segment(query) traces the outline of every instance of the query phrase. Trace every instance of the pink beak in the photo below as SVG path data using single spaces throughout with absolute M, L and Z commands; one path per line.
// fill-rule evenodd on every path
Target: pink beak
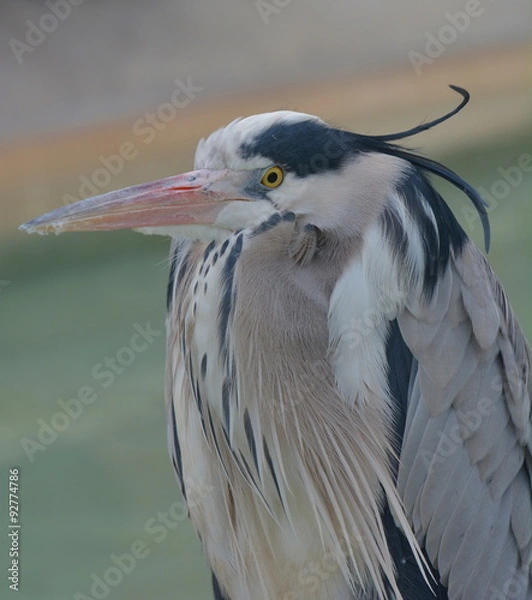
M 216 221 L 217 216 L 228 200 L 249 200 L 240 196 L 238 189 L 232 180 L 237 173 L 227 169 L 218 171 L 203 169 L 111 192 L 83 200 L 47 213 L 20 226 L 20 229 L 28 233 L 46 234 L 52 232 L 57 234 L 67 231 L 93 231 L 178 225 L 210 225 Z

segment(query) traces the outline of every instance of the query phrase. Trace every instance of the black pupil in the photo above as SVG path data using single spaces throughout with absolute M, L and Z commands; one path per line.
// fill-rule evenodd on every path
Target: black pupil
M 267 175 L 267 181 L 272 184 L 277 182 L 278 178 L 278 174 L 276 172 L 272 172 Z

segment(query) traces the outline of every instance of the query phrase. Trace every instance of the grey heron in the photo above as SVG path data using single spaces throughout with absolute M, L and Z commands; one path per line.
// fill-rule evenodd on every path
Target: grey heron
M 447 179 L 469 196 L 479 213 L 489 247 L 489 226 L 485 205 L 473 188 L 449 169 L 396 143 L 452 116 L 468 102 L 468 92 L 453 86 L 464 98 L 458 107 L 439 119 L 397 134 L 370 136 L 337 129 L 315 116 L 285 110 L 238 119 L 198 143 L 194 171 L 91 198 L 58 209 L 21 226 L 28 233 L 130 229 L 172 236 L 168 290 L 166 387 L 170 453 L 189 512 L 213 575 L 214 595 L 219 600 L 431 599 L 474 600 L 532 598 L 532 515 L 531 352 L 501 286 L 481 251 L 473 244 L 431 182 L 431 174 Z

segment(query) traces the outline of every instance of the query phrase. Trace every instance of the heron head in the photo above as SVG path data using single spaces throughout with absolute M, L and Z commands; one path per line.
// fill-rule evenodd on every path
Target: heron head
M 21 226 L 28 233 L 61 233 L 65 231 L 89 231 L 131 228 L 147 233 L 186 237 L 201 240 L 222 239 L 236 230 L 255 226 L 277 211 L 291 211 L 303 225 L 310 224 L 341 236 L 343 232 L 352 236 L 380 212 L 390 194 L 404 180 L 405 172 L 414 165 L 433 172 L 452 181 L 467 193 L 482 212 L 482 202 L 476 193 L 443 166 L 412 154 L 390 142 L 428 128 L 457 112 L 468 100 L 467 92 L 456 88 L 465 98 L 458 108 L 437 120 L 408 131 L 388 136 L 365 136 L 334 128 L 315 116 L 291 111 L 280 111 L 256 115 L 234 121 L 199 142 L 196 152 L 194 171 L 96 196 L 50 212 Z
M 335 185 L 330 175 L 341 169 L 349 153 L 341 138 L 341 133 L 314 116 L 288 111 L 277 111 L 236 120 L 199 141 L 195 158 L 195 170 L 182 174 L 85 199 L 50 212 L 22 225 L 22 229 L 30 233 L 60 233 L 68 231 L 90 231 L 132 228 L 146 233 L 188 237 L 195 239 L 219 239 L 239 229 L 256 225 L 277 211 L 289 210 L 302 215 L 313 214 L 313 199 L 321 195 L 330 201 L 334 199 Z M 330 189 L 322 181 L 318 191 L 316 186 L 325 175 Z

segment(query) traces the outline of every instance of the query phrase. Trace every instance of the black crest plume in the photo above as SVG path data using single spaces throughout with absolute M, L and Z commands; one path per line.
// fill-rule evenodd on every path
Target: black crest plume
M 365 136 L 357 134 L 358 139 L 365 138 L 370 144 L 377 145 L 380 152 L 396 156 L 408 161 L 422 169 L 432 173 L 446 180 L 458 188 L 470 198 L 480 217 L 484 232 L 484 241 L 487 253 L 490 249 L 490 225 L 486 209 L 488 205 L 474 188 L 449 168 L 433 160 L 413 153 L 396 144 L 390 143 L 412 136 L 429 129 L 449 119 L 463 109 L 469 101 L 470 95 L 466 89 L 453 85 L 448 86 L 461 95 L 463 99 L 458 106 L 451 111 L 436 119 L 401 132 L 378 136 Z

